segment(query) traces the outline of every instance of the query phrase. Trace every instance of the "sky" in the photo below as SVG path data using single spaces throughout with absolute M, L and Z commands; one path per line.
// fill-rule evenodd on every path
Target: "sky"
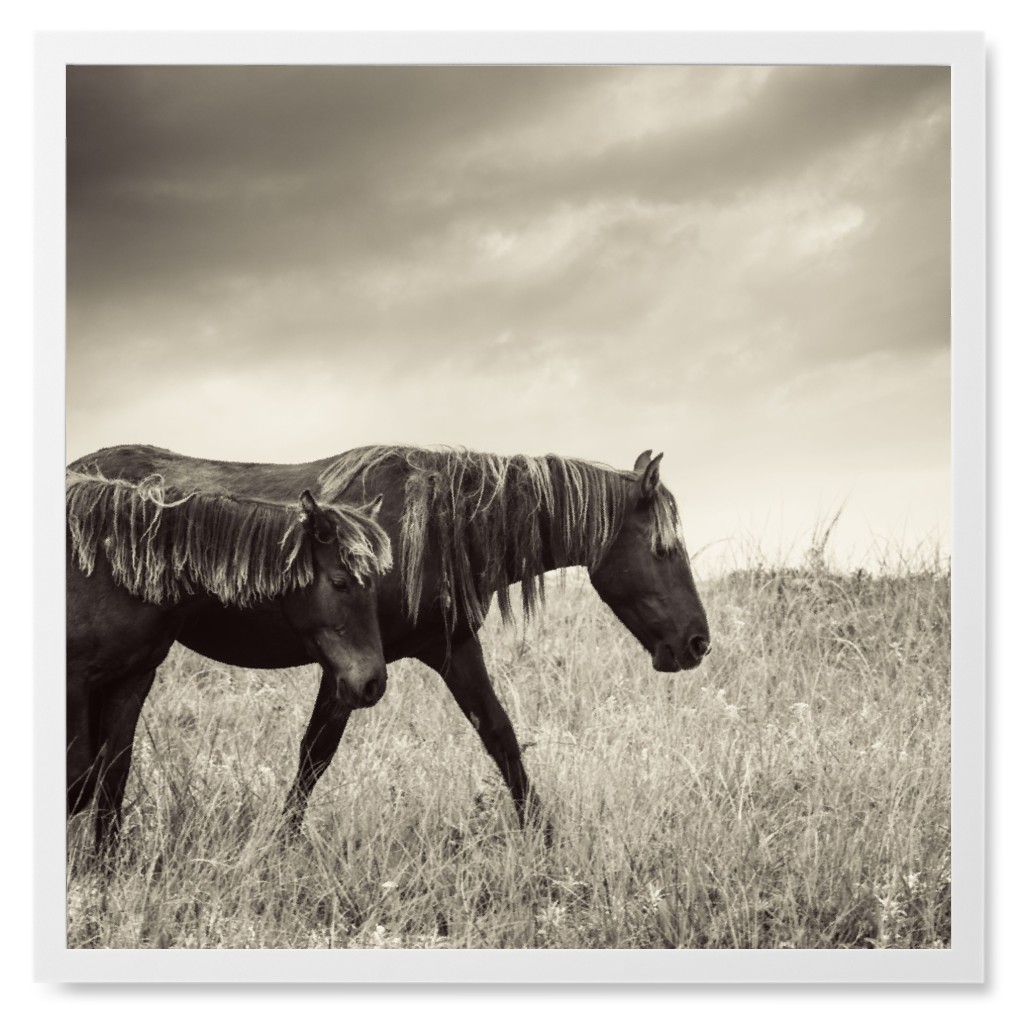
M 628 469 L 642 450 L 664 451 L 663 479 L 677 497 L 697 575 L 762 555 L 799 561 L 816 531 L 842 508 L 829 550 L 841 564 L 875 564 L 881 552 L 949 552 L 950 517 L 950 81 L 947 67 L 123 67 L 69 67 L 67 88 L 67 458 L 111 444 L 147 442 L 197 456 L 250 461 L 306 461 L 372 443 L 452 444 L 505 453 L 572 455 Z

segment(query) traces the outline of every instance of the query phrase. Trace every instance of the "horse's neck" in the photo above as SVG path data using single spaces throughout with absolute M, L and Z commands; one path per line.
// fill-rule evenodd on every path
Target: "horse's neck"
M 542 532 L 543 542 L 543 572 L 585 564 L 580 557 L 573 557 L 566 552 L 564 545 L 558 536 L 559 526 L 546 523 Z
M 577 566 L 587 566 L 591 560 L 578 547 L 575 553 L 568 551 L 564 538 L 565 526 L 560 516 L 553 517 L 546 513 L 541 513 L 541 526 L 540 530 L 542 543 L 541 567 L 535 572 L 523 574 L 516 566 L 514 573 L 514 582 L 520 582 L 524 575 L 539 575 L 544 572 Z M 571 530 L 576 524 L 570 524 Z

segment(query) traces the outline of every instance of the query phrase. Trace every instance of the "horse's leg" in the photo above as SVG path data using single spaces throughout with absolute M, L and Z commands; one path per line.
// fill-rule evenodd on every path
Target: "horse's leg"
M 511 794 L 521 827 L 529 820 L 538 825 L 542 820 L 540 804 L 527 776 L 522 760 L 520 747 L 510 720 L 494 691 L 478 640 L 473 637 L 445 652 L 423 653 L 416 656 L 441 675 L 460 708 L 477 732 L 485 748 L 495 762 Z M 551 842 L 550 822 L 544 828 L 545 842 Z
M 95 764 L 97 753 L 95 744 L 93 724 L 90 719 L 90 703 L 88 698 L 69 676 L 66 704 L 66 760 L 67 814 L 69 818 L 87 807 L 94 794 L 96 782 Z
M 138 676 L 121 681 L 99 697 L 97 742 L 99 746 L 96 833 L 97 848 L 102 851 L 111 847 L 116 843 L 121 823 L 123 798 L 130 770 L 136 726 L 145 700 L 155 677 L 155 669 L 151 669 Z
M 309 797 L 317 782 L 329 766 L 337 750 L 351 712 L 337 699 L 335 683 L 324 672 L 321 677 L 320 686 L 310 719 L 300 745 L 299 767 L 296 778 L 286 799 L 284 812 L 288 827 L 294 834 L 300 830 Z

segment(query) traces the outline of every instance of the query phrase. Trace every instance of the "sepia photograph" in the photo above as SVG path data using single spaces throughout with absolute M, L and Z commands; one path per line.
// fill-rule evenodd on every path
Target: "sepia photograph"
M 71 950 L 950 950 L 953 944 L 953 308 L 952 73 L 948 63 L 125 63 L 66 65 L 65 497 L 66 531 L 66 949 Z

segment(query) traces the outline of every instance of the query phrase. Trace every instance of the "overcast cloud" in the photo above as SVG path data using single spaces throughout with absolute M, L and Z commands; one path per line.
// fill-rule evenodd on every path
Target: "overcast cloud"
M 847 501 L 838 547 L 859 559 L 875 539 L 949 546 L 950 82 L 947 68 L 165 68 L 89 67 L 68 70 L 68 457 L 109 444 L 140 441 L 214 458 L 303 461 L 373 442 L 451 443 L 504 452 L 560 452 L 628 467 L 641 449 L 665 450 L 664 478 L 681 500 L 690 548 L 736 553 L 751 536 L 772 553 L 804 544 L 817 519 Z

